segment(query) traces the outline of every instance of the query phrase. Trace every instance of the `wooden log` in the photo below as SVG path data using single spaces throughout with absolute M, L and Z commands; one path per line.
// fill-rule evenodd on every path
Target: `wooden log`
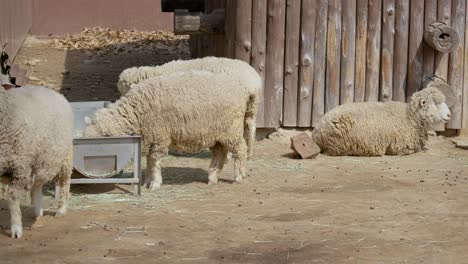
M 324 41 L 327 37 L 327 22 L 328 4 L 328 0 L 317 0 L 316 17 L 315 49 L 314 72 L 313 97 L 312 125 L 316 126 L 324 114 L 325 112 L 325 81 L 326 59 L 326 52 L 327 46 L 326 41 Z
M 423 81 L 430 77 L 434 75 L 434 73 L 435 51 L 427 45 L 423 45 Z M 426 0 L 425 3 L 424 26 L 425 30 L 429 25 L 437 20 L 437 0 Z
M 365 101 L 378 101 L 379 95 L 379 84 L 380 62 L 381 31 L 381 14 L 382 0 L 369 0 L 368 34 L 367 41 L 367 55 L 366 82 Z
M 161 6 L 162 12 L 173 12 L 177 9 L 186 9 L 191 12 L 204 12 L 205 10 L 205 0 L 161 0 Z
M 248 63 L 250 63 L 251 47 L 251 25 L 252 5 L 252 1 L 243 0 L 245 1 L 237 1 L 236 10 L 236 28 L 235 51 L 235 57 Z
M 439 52 L 448 53 L 454 51 L 458 47 L 459 41 L 459 37 L 455 29 L 441 22 L 434 22 L 427 26 L 424 32 L 424 40 L 427 45 L 435 50 Z
M 367 61 L 366 57 L 367 37 L 368 11 L 368 0 L 357 0 L 357 13 L 356 20 L 357 18 L 356 35 L 356 53 L 355 86 L 355 91 L 354 102 L 362 102 L 365 100 L 366 78 L 366 67 Z
M 312 105 L 313 93 L 314 71 L 314 56 L 316 15 L 317 1 L 302 1 L 301 27 L 300 50 L 299 88 L 298 108 L 297 125 L 300 127 L 310 127 L 312 124 Z
M 381 76 L 380 101 L 391 101 L 393 97 L 393 54 L 394 48 L 395 14 L 395 0 L 383 0 L 383 14 L 382 37 L 381 60 Z
M 265 66 L 266 44 L 267 20 L 267 0 L 257 0 L 252 2 L 252 51 L 251 64 L 254 69 L 259 73 L 265 83 Z M 256 121 L 257 127 L 264 127 L 264 88 L 262 85 L 262 90 L 258 92 L 258 102 L 259 102 Z
M 340 93 L 340 56 L 341 48 L 340 50 L 341 42 L 341 0 L 329 0 L 328 7 L 327 40 L 327 58 L 326 79 L 325 102 L 325 112 L 327 112 L 339 105 Z
M 188 10 L 184 10 L 176 9 L 174 13 L 174 33 L 178 35 L 199 34 L 224 34 L 224 24 L 225 20 L 224 9 L 215 9 L 210 14 L 206 14 L 199 12 L 189 12 Z
M 267 28 L 266 57 L 265 88 L 265 126 L 275 128 L 280 126 L 282 121 L 283 88 L 283 77 L 285 30 L 285 13 L 286 5 L 283 0 L 269 0 L 267 8 Z
M 464 73 L 463 80 L 464 78 L 463 92 L 463 96 L 461 104 L 462 104 L 462 127 L 460 130 L 460 135 L 463 136 L 468 136 L 468 34 L 465 34 L 464 61 Z M 467 29 L 468 27 L 468 16 L 466 16 L 465 25 L 465 29 Z M 466 9 L 464 10 L 468 10 L 468 0 L 467 2 Z
M 301 19 L 301 0 L 286 0 L 286 35 L 285 52 L 284 85 L 283 117 L 283 121 L 282 125 L 288 127 L 294 127 L 298 125 L 297 121 L 298 111 L 298 79 L 299 57 L 299 42 Z
M 421 89 L 422 83 L 422 77 L 423 71 L 422 67 L 423 61 L 423 55 L 422 50 L 423 42 L 424 20 L 424 1 L 411 1 L 411 5 L 410 8 L 411 12 L 410 25 L 409 48 L 409 65 L 408 72 L 407 95 L 407 100 L 415 92 Z
M 395 25 L 394 50 L 393 75 L 393 101 L 399 101 L 404 102 L 406 99 L 406 85 L 408 55 L 408 49 L 409 41 L 408 43 L 409 21 L 409 1 L 405 0 L 396 0 Z
M 353 0 L 349 1 L 342 1 L 342 31 L 341 54 L 341 83 L 340 104 L 349 103 L 353 102 L 354 100 L 355 57 L 356 29 L 356 1 Z
M 444 53 L 436 53 L 435 56 L 435 75 L 436 75 L 444 79 L 444 80 L 448 80 L 448 62 L 449 58 L 448 54 Z M 438 0 L 438 2 L 437 21 L 442 22 L 448 25 L 450 25 L 451 21 L 451 0 Z
M 449 75 L 448 82 L 452 87 L 456 96 L 457 100 L 456 104 L 451 107 L 451 120 L 447 123 L 447 127 L 451 129 L 460 129 L 462 126 L 462 105 L 461 105 L 463 94 L 463 67 L 464 43 L 459 43 L 454 51 L 451 52 L 449 56 Z M 466 0 L 452 0 L 452 26 L 460 38 L 460 39 L 464 39 L 465 25 L 465 14 Z
M 235 53 L 236 23 L 236 9 L 237 1 L 235 0 L 226 0 L 225 19 L 225 42 L 226 40 L 225 47 L 225 53 L 226 57 L 231 58 L 235 58 Z

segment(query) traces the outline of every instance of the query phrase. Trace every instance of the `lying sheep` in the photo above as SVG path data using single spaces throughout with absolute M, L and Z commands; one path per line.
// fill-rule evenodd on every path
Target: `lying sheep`
M 135 67 L 124 70 L 120 75 L 117 85 L 119 92 L 124 95 L 136 84 L 143 80 L 150 78 L 181 71 L 194 70 L 202 70 L 225 75 L 239 80 L 246 91 L 250 96 L 255 96 L 262 87 L 262 82 L 257 72 L 247 63 L 243 61 L 235 59 L 212 57 L 206 57 L 190 60 L 177 60 L 158 66 L 149 66 Z M 251 111 L 252 115 L 247 115 L 245 121 L 245 136 L 248 147 L 248 156 L 251 157 L 253 153 L 253 145 L 255 141 L 255 133 L 256 127 L 255 122 L 256 116 L 256 111 Z M 144 152 L 148 149 L 145 143 Z
M 42 194 L 42 185 L 51 180 L 57 180 L 61 188 L 59 206 L 56 216 L 62 216 L 66 213 L 69 188 L 69 182 L 72 169 L 72 141 L 73 117 L 71 108 L 67 100 L 61 95 L 45 87 L 25 87 L 8 90 L 0 90 L 0 198 L 8 200 L 11 219 L 11 238 L 21 238 L 23 232 L 20 205 L 20 198 L 27 193 L 31 195 L 31 201 L 34 206 L 36 218 L 42 216 L 43 211 L 41 206 Z
M 409 103 L 393 102 L 382 103 L 376 102 L 351 103 L 338 106 L 323 116 L 319 124 L 313 131 L 313 138 L 324 153 L 334 156 L 346 155 L 367 156 L 396 155 L 402 155 L 414 153 L 423 150 L 428 140 L 428 132 L 434 122 L 447 122 L 451 117 L 450 111 L 445 102 L 445 95 L 435 87 L 429 87 L 413 94 Z
M 169 149 L 187 153 L 194 153 L 207 148 L 211 149 L 213 155 L 209 173 L 209 183 L 213 184 L 217 182 L 223 168 L 228 151 L 234 154 L 235 181 L 240 182 L 245 174 L 245 164 L 247 156 L 247 146 L 244 136 L 244 120 L 246 115 L 254 116 L 256 101 L 256 95 L 252 95 L 245 92 L 238 79 L 205 71 L 184 71 L 147 79 L 137 84 L 123 97 L 107 108 L 98 110 L 92 120 L 86 120 L 87 126 L 84 131 L 84 136 L 111 136 L 140 134 L 150 146 L 147 156 L 147 171 L 145 179 L 146 186 L 152 190 L 159 188 L 162 183 L 160 161 L 168 153 Z

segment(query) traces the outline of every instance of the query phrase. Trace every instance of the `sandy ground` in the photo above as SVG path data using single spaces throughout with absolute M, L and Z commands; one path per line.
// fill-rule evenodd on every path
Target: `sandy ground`
M 13 240 L 8 237 L 9 215 L 5 201 L 0 204 L 0 263 L 468 263 L 468 151 L 455 148 L 451 141 L 440 136 L 431 138 L 428 151 L 408 156 L 371 158 L 357 157 L 329 157 L 321 155 L 315 160 L 291 159 L 288 141 L 291 132 L 282 130 L 257 143 L 255 156 L 248 164 L 248 176 L 243 184 L 234 184 L 232 160 L 226 167 L 222 181 L 216 186 L 207 186 L 208 153 L 191 156 L 169 156 L 163 163 L 163 187 L 152 193 L 145 190 L 141 197 L 132 195 L 130 186 L 102 185 L 73 185 L 69 213 L 63 218 L 52 217 L 55 209 L 51 190 L 47 191 L 44 203 L 48 214 L 35 222 L 32 218 L 33 210 L 27 206 L 23 207 L 25 231 L 24 239 Z M 43 41 L 36 40 L 21 50 L 18 59 L 37 80 L 64 92 L 70 100 L 117 99 L 115 81 L 120 70 L 130 65 L 162 63 L 187 54 L 111 55 L 83 65 L 83 53 L 52 49 Z M 24 63 L 33 59 L 42 60 L 33 66 Z

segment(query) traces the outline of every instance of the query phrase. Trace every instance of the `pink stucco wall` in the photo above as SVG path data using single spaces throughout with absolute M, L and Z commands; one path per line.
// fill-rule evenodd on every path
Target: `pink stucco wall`
M 0 0 L 0 46 L 8 42 L 6 50 L 12 60 L 14 58 L 22 43 L 31 28 L 32 20 L 32 0 Z

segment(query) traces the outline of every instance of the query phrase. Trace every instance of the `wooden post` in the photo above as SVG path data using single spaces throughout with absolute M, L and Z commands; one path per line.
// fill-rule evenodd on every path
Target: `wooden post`
M 447 127 L 451 129 L 460 129 L 462 126 L 462 106 L 461 106 L 463 94 L 463 65 L 464 45 L 463 43 L 459 43 L 454 51 L 450 53 L 449 74 L 449 83 L 453 88 L 457 99 L 457 103 L 451 107 L 452 116 L 450 121 L 448 122 Z M 452 25 L 458 35 L 460 39 L 464 39 L 465 25 L 465 12 L 466 0 L 452 0 Z
M 394 57 L 393 74 L 393 101 L 399 101 L 404 102 L 406 99 L 406 83 L 408 55 L 408 49 L 409 41 L 408 43 L 409 21 L 409 1 L 405 0 L 396 0 L 395 25 Z
M 225 18 L 224 13 L 224 9 L 215 9 L 212 13 L 206 14 L 199 12 L 188 12 L 188 10 L 184 10 L 176 9 L 174 13 L 174 33 L 178 35 L 199 34 L 222 34 L 224 31 L 224 22 Z
M 433 49 L 426 45 L 423 45 L 423 81 L 430 77 L 434 75 L 434 67 L 435 53 Z M 427 29 L 429 25 L 437 20 L 437 0 L 425 0 L 424 28 Z
M 301 0 L 286 0 L 286 32 L 284 76 L 284 92 L 283 125 L 284 126 L 294 127 L 298 125 L 297 121 L 298 111 L 298 77 L 299 55 L 299 43 L 301 19 Z
M 235 58 L 242 60 L 250 64 L 251 42 L 251 19 L 252 1 L 248 0 L 244 0 L 242 1 L 236 1 L 236 23 L 235 46 Z
M 365 100 L 366 78 L 366 64 L 367 66 L 366 57 L 367 38 L 368 6 L 368 0 L 357 0 L 357 13 L 356 20 L 357 18 L 356 47 L 356 60 L 355 87 L 355 91 L 354 102 L 362 102 Z
M 267 34 L 266 51 L 265 94 L 265 127 L 279 127 L 282 120 L 283 88 L 283 76 L 284 54 L 285 26 L 285 13 L 286 5 L 283 0 L 269 0 L 267 8 Z
M 447 53 L 451 52 L 457 48 L 459 43 L 459 38 L 456 30 L 442 22 L 433 22 L 426 27 L 424 33 L 424 37 L 425 43 L 433 49 L 439 52 Z
M 224 57 L 225 55 L 225 35 L 223 34 L 215 34 L 213 35 L 209 35 L 210 42 L 212 46 L 213 50 L 211 51 L 211 55 L 213 55 L 217 57 Z M 215 9 L 225 9 L 225 0 L 207 0 L 205 3 L 206 7 L 205 8 L 206 12 L 210 12 Z M 224 33 L 225 28 L 224 26 L 223 31 Z
M 236 23 L 236 9 L 237 1 L 235 0 L 226 0 L 225 19 L 225 42 L 226 40 L 225 49 L 225 53 L 226 57 L 231 58 L 235 58 L 235 53 Z
M 411 1 L 411 5 L 410 9 L 411 11 L 410 26 L 409 49 L 409 65 L 408 72 L 407 95 L 407 100 L 415 92 L 421 89 L 422 83 L 422 78 L 423 68 L 422 70 L 423 58 L 422 48 L 423 42 L 424 20 L 424 1 Z
M 205 11 L 205 0 L 161 0 L 161 8 L 162 12 L 173 12 L 177 9 L 186 9 L 191 12 L 201 12 Z
M 312 107 L 313 93 L 314 71 L 314 65 L 315 37 L 316 15 L 317 1 L 302 1 L 301 29 L 300 50 L 300 59 L 299 82 L 298 114 L 297 125 L 300 127 L 310 127 L 312 124 Z
M 327 46 L 326 41 L 324 41 L 327 37 L 327 24 L 328 2 L 327 0 L 317 0 L 316 17 L 315 49 L 314 74 L 313 97 L 312 125 L 316 126 L 324 114 L 325 110 L 325 81 L 326 59 L 326 52 Z
M 380 101 L 391 101 L 393 97 L 393 54 L 394 48 L 395 14 L 395 0 L 383 0 L 383 15 L 382 38 L 381 63 L 381 84 Z
M 436 75 L 446 80 L 448 79 L 448 62 L 449 58 L 448 54 L 444 53 L 436 53 L 435 58 L 435 75 Z M 448 25 L 450 25 L 451 19 L 451 0 L 438 0 L 438 2 L 437 21 L 442 22 Z
M 379 84 L 380 62 L 381 31 L 381 14 L 382 0 L 369 0 L 368 34 L 367 41 L 367 59 L 366 78 L 366 82 L 365 101 L 378 101 L 379 95 Z
M 356 1 L 352 0 L 353 1 L 342 1 L 342 31 L 341 54 L 341 83 L 340 104 L 349 103 L 354 102 L 355 68 L 355 54 L 356 32 Z
M 267 0 L 254 0 L 252 3 L 252 43 L 251 64 L 257 71 L 261 76 L 265 83 L 265 67 L 266 45 L 267 19 Z M 256 121 L 257 127 L 264 127 L 264 86 L 262 86 L 262 90 L 258 92 L 258 99 L 259 103 L 258 108 Z
M 462 127 L 460 130 L 460 135 L 463 136 L 468 136 L 468 34 L 465 34 L 464 61 L 464 75 L 463 96 L 461 104 L 462 104 Z M 468 27 L 468 16 L 466 16 L 465 25 L 465 31 Z M 468 0 L 467 2 L 466 9 L 464 10 L 468 10 Z
M 326 80 L 325 101 L 326 99 L 325 108 L 325 112 L 327 112 L 339 105 L 340 91 L 340 60 L 341 28 L 341 0 L 329 0 L 328 6 L 329 6 L 328 16 L 327 49 L 327 57 Z

